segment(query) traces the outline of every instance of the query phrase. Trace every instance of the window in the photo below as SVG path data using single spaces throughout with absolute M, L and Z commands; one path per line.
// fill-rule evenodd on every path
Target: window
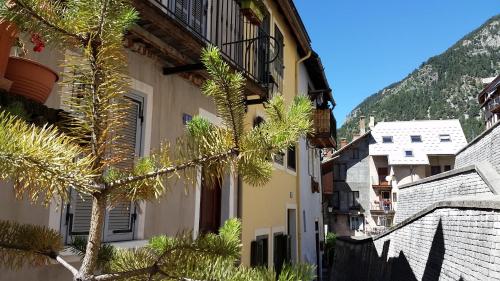
M 450 171 L 451 169 L 451 165 L 445 165 L 444 167 L 444 171 Z
M 284 71 L 284 39 L 283 35 L 279 29 L 277 25 L 275 25 L 275 29 L 274 33 L 275 43 L 276 43 L 275 50 L 278 54 L 276 58 L 274 63 L 274 67 L 276 72 L 282 79 Z
M 251 266 L 254 267 L 262 266 L 267 267 L 268 265 L 268 238 L 267 234 L 262 236 L 258 236 L 255 240 L 251 242 Z
M 295 146 L 291 146 L 293 147 L 288 148 L 287 155 L 287 165 L 288 169 L 295 171 L 296 169 L 296 150 Z
M 192 120 L 192 116 L 188 114 L 184 113 L 183 112 L 182 121 L 183 125 L 188 125 L 186 124 Z
M 333 191 L 332 198 L 332 205 L 333 209 L 334 209 L 338 210 L 340 207 L 340 200 L 339 191 L 335 191 L 334 193 Z
M 351 216 L 350 219 L 350 226 L 351 230 L 358 231 L 363 231 L 364 227 L 364 220 L 362 216 Z
M 353 150 L 352 148 L 352 159 L 359 159 L 359 150 L 358 148 L 354 148 Z
M 393 137 L 391 136 L 383 136 L 382 139 L 383 143 L 393 143 Z
M 436 175 L 440 173 L 441 173 L 441 167 L 439 166 L 431 166 L 431 176 Z
M 352 191 L 351 194 L 350 207 L 352 208 L 356 208 L 360 206 L 359 201 L 359 191 Z
M 439 135 L 440 141 L 441 142 L 451 142 L 451 138 L 449 134 L 441 134 Z
M 397 202 L 397 194 L 395 191 L 393 194 L 392 192 L 393 202 Z
M 255 117 L 253 124 L 253 126 L 254 128 L 259 126 L 265 122 L 264 118 L 260 117 L 262 116 L 259 116 Z
M 307 219 L 306 215 L 306 211 L 304 210 L 303 210 L 303 226 L 304 232 L 307 232 L 307 224 L 306 217 Z
M 413 157 L 414 155 L 412 150 L 406 150 L 405 153 L 405 157 Z
M 344 181 L 346 180 L 346 176 L 347 168 L 346 164 L 335 164 L 334 167 L 334 181 Z
M 285 154 L 284 152 L 280 152 L 276 154 L 275 154 L 273 158 L 274 158 L 274 162 L 279 165 L 284 166 L 284 160 Z
M 422 139 L 420 135 L 412 135 L 411 138 L 411 142 L 414 143 L 418 143 L 422 142 Z
M 145 101 L 143 97 L 133 94 L 129 94 L 124 97 L 124 101 L 119 101 L 131 105 L 123 113 L 126 120 L 127 126 L 120 131 L 121 138 L 115 142 L 131 157 L 114 164 L 114 166 L 120 169 L 130 169 L 134 164 L 135 158 L 142 155 L 143 127 L 143 106 Z M 137 217 L 135 204 L 124 201 L 106 209 L 105 220 L 103 232 L 103 241 L 107 242 L 132 240 L 134 236 L 136 217 Z M 66 214 L 65 232 L 65 243 L 70 244 L 76 236 L 84 236 L 88 235 L 90 224 L 92 201 L 92 196 L 84 194 L 79 194 L 74 190 L 70 188 L 70 200 L 65 209 Z

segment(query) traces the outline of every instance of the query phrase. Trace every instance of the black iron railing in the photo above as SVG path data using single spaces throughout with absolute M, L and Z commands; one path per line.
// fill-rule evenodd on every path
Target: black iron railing
M 263 24 L 259 26 L 250 23 L 241 11 L 239 2 L 235 0 L 149 0 L 154 2 L 169 16 L 175 19 L 183 26 L 195 36 L 207 44 L 211 44 L 216 46 L 220 49 L 223 56 L 231 65 L 262 86 L 267 88 L 269 83 L 270 64 L 277 58 L 282 49 L 269 34 L 269 25 Z

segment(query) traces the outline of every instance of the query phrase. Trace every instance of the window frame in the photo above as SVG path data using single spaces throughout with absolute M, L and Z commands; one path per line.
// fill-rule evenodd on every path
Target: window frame
M 422 140 L 422 136 L 420 135 L 411 135 L 410 138 L 412 143 L 420 143 L 424 142 Z
M 441 143 L 452 142 L 452 139 L 450 134 L 439 134 L 439 139 Z
M 289 147 L 286 152 L 286 168 L 291 171 L 296 172 L 297 166 L 297 152 L 296 145 L 292 145 L 294 146 Z M 291 155 L 293 155 L 293 161 L 289 161 L 291 160 Z M 293 166 L 290 165 L 291 162 L 293 162 Z
M 393 138 L 393 136 L 382 136 L 382 143 L 394 143 Z

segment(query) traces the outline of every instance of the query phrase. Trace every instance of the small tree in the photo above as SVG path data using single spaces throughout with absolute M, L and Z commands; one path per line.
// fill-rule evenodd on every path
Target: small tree
M 307 133 L 311 125 L 310 117 L 311 105 L 307 99 L 297 97 L 287 109 L 281 97 L 271 99 L 266 108 L 268 119 L 266 123 L 248 130 L 244 129 L 244 77 L 239 73 L 233 72 L 220 56 L 216 48 L 210 47 L 203 51 L 202 60 L 211 78 L 203 86 L 203 93 L 213 98 L 218 114 L 223 120 L 224 127 L 217 127 L 197 116 L 187 125 L 185 134 L 171 147 L 167 143 L 149 157 L 138 159 L 132 169 L 118 169 L 116 165 L 129 158 L 130 152 L 120 145 L 121 131 L 126 124 L 122 109 L 128 106 L 122 97 L 130 85 L 126 70 L 126 57 L 122 44 L 125 32 L 139 16 L 128 0 L 0 0 L 0 18 L 16 23 L 21 30 L 36 33 L 48 43 L 60 50 L 72 50 L 74 55 L 66 55 L 64 81 L 70 85 L 81 85 L 63 93 L 65 107 L 72 117 L 60 127 L 51 126 L 37 127 L 6 113 L 0 113 L 0 179 L 12 180 L 17 197 L 26 197 L 33 202 L 48 205 L 54 197 L 67 202 L 69 188 L 92 197 L 91 221 L 88 239 L 80 249 L 83 256 L 81 265 L 78 269 L 67 263 L 59 254 L 63 247 L 59 233 L 43 227 L 0 221 L 0 262 L 15 268 L 25 263 L 39 266 L 55 259 L 73 274 L 75 280 L 178 280 L 184 277 L 215 280 L 265 280 L 259 271 L 233 266 L 240 252 L 240 223 L 230 219 L 217 235 L 207 234 L 193 240 L 189 234 L 171 238 L 163 236 L 152 239 L 149 246 L 138 250 L 113 250 L 102 246 L 101 239 L 106 207 L 126 201 L 154 200 L 163 195 L 171 177 L 181 177 L 191 183 L 196 179 L 193 175 L 200 167 L 206 180 L 217 180 L 228 168 L 238 172 L 247 183 L 260 186 L 270 179 L 272 171 L 272 156 L 293 144 L 298 137 Z M 305 278 L 311 272 L 298 269 L 296 278 Z M 282 278 L 289 278 L 290 269 Z

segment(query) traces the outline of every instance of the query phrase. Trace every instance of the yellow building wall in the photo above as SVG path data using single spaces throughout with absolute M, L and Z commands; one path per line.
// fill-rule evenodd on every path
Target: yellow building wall
M 271 181 L 263 187 L 256 187 L 243 183 L 241 193 L 242 244 L 242 265 L 250 266 L 250 254 L 251 242 L 258 236 L 267 234 L 269 239 L 268 248 L 268 263 L 271 268 L 273 264 L 273 233 L 283 233 L 288 234 L 287 217 L 288 209 L 295 209 L 296 232 L 297 242 L 294 248 L 296 252 L 291 256 L 298 257 L 300 226 L 299 222 L 298 189 L 298 178 L 297 173 L 276 164 Z M 287 25 L 282 15 L 278 12 L 278 8 L 273 1 L 265 1 L 271 18 L 271 36 L 274 36 L 274 26 L 277 25 L 284 37 L 284 72 L 282 93 L 288 105 L 296 95 L 296 63 L 300 58 L 297 52 L 297 45 L 291 30 Z M 248 107 L 246 122 L 248 128 L 252 126 L 254 118 L 258 116 L 265 118 L 263 105 L 253 105 Z M 299 149 L 297 145 L 296 158 L 296 171 L 300 170 L 298 157 Z

